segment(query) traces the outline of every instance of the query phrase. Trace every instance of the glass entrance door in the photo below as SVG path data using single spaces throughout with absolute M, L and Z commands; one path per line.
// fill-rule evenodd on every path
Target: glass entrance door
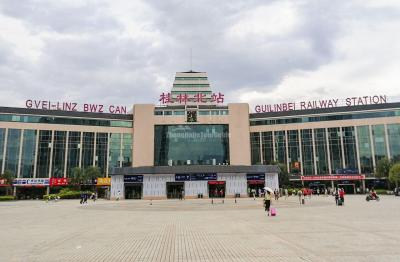
M 125 199 L 141 199 L 142 197 L 142 195 L 143 183 L 131 183 L 129 184 L 125 184 Z
M 167 182 L 166 184 L 167 194 L 167 198 L 170 199 L 179 199 L 183 198 L 184 190 L 184 182 Z

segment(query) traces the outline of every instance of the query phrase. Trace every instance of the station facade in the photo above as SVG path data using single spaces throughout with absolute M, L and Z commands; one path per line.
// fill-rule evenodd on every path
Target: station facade
M 249 191 L 267 186 L 273 189 L 279 188 L 277 163 L 284 163 L 291 175 L 291 180 L 307 185 L 317 182 L 333 186 L 348 185 L 355 187 L 364 187 L 373 180 L 377 162 L 384 157 L 400 161 L 400 103 L 387 103 L 370 98 L 369 103 L 338 106 L 326 101 L 326 107 L 318 108 L 317 103 L 311 103 L 311 108 L 286 104 L 286 110 L 277 110 L 277 106 L 269 107 L 259 107 L 260 113 L 250 113 L 249 105 L 244 103 L 223 104 L 223 94 L 212 92 L 206 73 L 189 71 L 176 74 L 171 92 L 160 96 L 161 107 L 151 104 L 136 104 L 129 110 L 109 106 L 109 113 L 80 112 L 73 110 L 74 104 L 30 101 L 25 108 L 0 107 L 0 172 L 10 171 L 16 177 L 13 183 L 14 193 L 21 198 L 34 198 L 59 189 L 68 184 L 74 168 L 79 167 L 83 169 L 93 166 L 99 167 L 102 176 L 91 184 L 111 198 L 144 199 L 215 197 L 247 196 Z M 8 182 L 0 180 L 0 189 Z

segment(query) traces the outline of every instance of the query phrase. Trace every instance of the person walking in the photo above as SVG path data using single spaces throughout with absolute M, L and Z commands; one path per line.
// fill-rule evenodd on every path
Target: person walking
M 321 195 L 320 194 L 320 190 L 321 189 L 317 188 L 317 196 Z
M 80 197 L 80 204 L 83 204 L 84 198 L 84 194 L 85 193 L 81 192 Z
M 344 194 L 345 196 L 344 188 L 342 188 L 339 192 L 339 197 L 342 203 L 343 206 L 344 204 Z
M 339 195 L 338 191 L 336 191 L 334 195 L 335 196 L 335 200 L 337 206 L 338 205 Z
M 285 191 L 285 201 L 287 199 L 288 195 L 288 189 L 286 187 L 284 193 Z
M 302 195 L 303 195 L 301 190 L 298 190 L 297 194 L 299 198 L 299 202 L 300 206 L 302 204 L 301 200 L 302 202 Z
M 270 212 L 271 201 L 272 195 L 271 197 L 271 192 L 267 190 L 265 194 L 264 200 L 264 204 L 265 210 L 266 211 L 268 216 L 270 215 L 269 211 Z

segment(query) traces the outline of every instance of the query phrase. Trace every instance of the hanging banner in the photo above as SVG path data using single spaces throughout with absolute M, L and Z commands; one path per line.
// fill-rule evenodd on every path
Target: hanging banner
M 66 178 L 50 178 L 50 186 L 64 186 L 68 185 L 68 179 Z
M 15 178 L 13 182 L 13 186 L 49 186 L 50 184 L 50 178 Z
M 111 184 L 111 178 L 97 178 L 97 186 L 110 186 Z
M 326 175 L 324 176 L 301 176 L 301 180 L 304 181 L 313 181 L 322 180 L 326 181 L 335 180 L 363 180 L 365 179 L 365 175 Z

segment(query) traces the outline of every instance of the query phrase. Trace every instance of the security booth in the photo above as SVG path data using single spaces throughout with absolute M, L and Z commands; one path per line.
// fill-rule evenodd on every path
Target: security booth
M 253 192 L 254 192 L 256 197 L 260 197 L 261 196 L 261 192 L 263 192 L 263 188 L 265 187 L 265 174 L 253 174 L 249 173 L 251 174 L 247 174 L 247 189 L 248 195 L 249 197 L 253 197 Z
M 143 175 L 125 175 L 124 178 L 124 185 L 125 199 L 142 199 L 143 193 Z

